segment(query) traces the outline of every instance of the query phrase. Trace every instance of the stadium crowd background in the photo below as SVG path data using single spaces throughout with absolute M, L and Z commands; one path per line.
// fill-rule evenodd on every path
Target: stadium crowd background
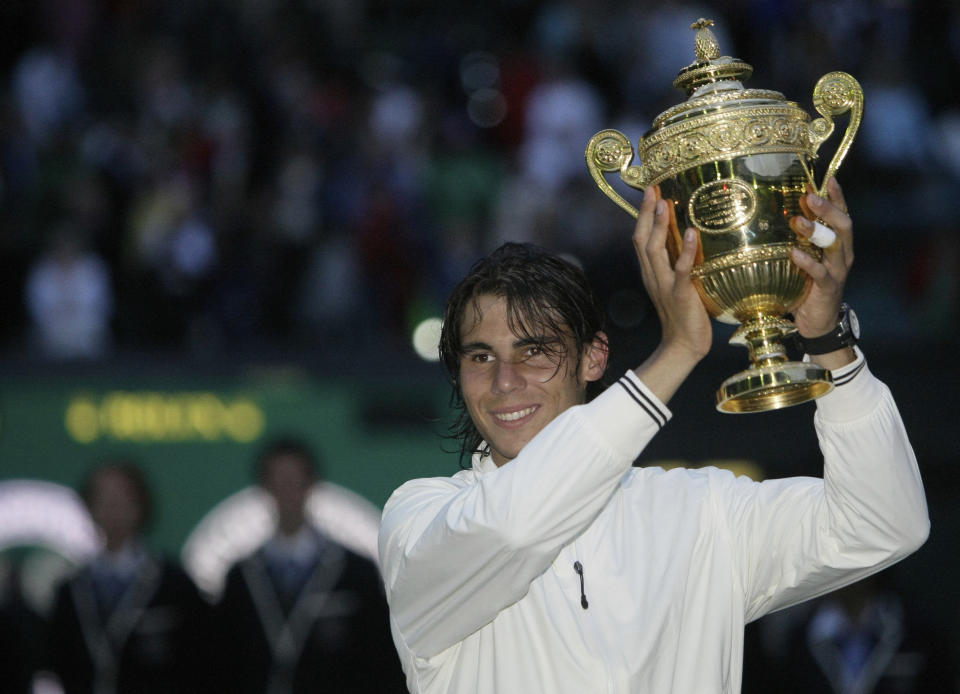
M 849 293 L 871 334 L 891 345 L 955 343 L 959 261 L 955 191 L 960 178 L 960 108 L 948 78 L 960 69 L 960 6 L 957 2 L 741 0 L 716 4 L 596 0 L 456 2 L 365 0 L 17 0 L 0 8 L 6 39 L 0 50 L 3 86 L 0 108 L 0 247 L 5 266 L 0 291 L 0 350 L 14 363 L 161 354 L 202 359 L 281 352 L 291 358 L 330 360 L 388 346 L 404 354 L 411 324 L 438 311 L 452 283 L 474 259 L 503 240 L 529 239 L 576 256 L 594 277 L 614 328 L 655 331 L 632 259 L 630 220 L 595 188 L 582 161 L 585 144 L 601 128 L 617 127 L 636 142 L 659 112 L 685 97 L 670 85 L 677 72 L 693 60 L 691 22 L 701 16 L 714 18 L 722 50 L 755 66 L 749 86 L 778 90 L 809 110 L 813 86 L 823 73 L 842 68 L 862 81 L 868 102 L 863 127 L 840 174 L 857 223 L 857 264 Z M 906 208 L 919 205 L 919 223 L 905 227 Z M 839 134 L 821 148 L 831 155 Z

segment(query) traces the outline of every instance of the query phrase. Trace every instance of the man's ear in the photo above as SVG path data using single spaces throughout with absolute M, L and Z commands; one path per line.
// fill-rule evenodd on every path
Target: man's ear
M 587 346 L 582 364 L 582 368 L 581 375 L 584 382 L 591 382 L 599 380 L 605 372 L 607 367 L 609 356 L 609 344 L 607 336 L 604 332 L 600 331 L 594 337 L 590 344 Z

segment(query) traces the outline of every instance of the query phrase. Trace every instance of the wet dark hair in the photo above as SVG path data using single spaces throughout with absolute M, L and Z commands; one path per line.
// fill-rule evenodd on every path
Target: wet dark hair
M 151 486 L 143 469 L 131 459 L 121 458 L 104 461 L 97 465 L 88 473 L 79 486 L 79 493 L 88 509 L 91 505 L 94 488 L 100 478 L 109 474 L 117 474 L 124 478 L 130 485 L 136 495 L 141 514 L 138 529 L 141 533 L 148 528 L 153 519 L 154 502 Z
M 531 244 L 505 243 L 488 256 L 476 262 L 448 299 L 439 346 L 439 355 L 453 386 L 451 404 L 456 414 L 450 426 L 449 437 L 460 442 L 460 466 L 475 452 L 490 453 L 469 415 L 462 394 L 459 372 L 460 362 L 464 352 L 461 339 L 467 307 L 481 295 L 503 297 L 506 301 L 509 327 L 516 336 L 537 340 L 544 337 L 559 336 L 572 338 L 576 351 L 575 369 L 579 369 L 585 349 L 603 329 L 603 315 L 594 298 L 585 274 L 577 266 L 546 250 Z M 559 347 L 552 344 L 542 345 L 548 352 L 553 351 L 557 357 L 558 370 L 564 366 L 566 355 L 562 343 Z M 588 397 L 596 394 L 588 391 Z
M 254 464 L 254 476 L 257 483 L 262 485 L 265 480 L 268 467 L 273 459 L 283 456 L 293 457 L 303 462 L 305 469 L 310 477 L 317 481 L 322 477 L 320 460 L 315 452 L 305 441 L 293 436 L 283 436 L 271 440 L 262 448 L 256 457 Z

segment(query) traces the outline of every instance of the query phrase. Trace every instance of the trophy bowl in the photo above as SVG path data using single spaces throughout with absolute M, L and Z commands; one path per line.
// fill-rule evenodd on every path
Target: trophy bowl
M 699 239 L 692 279 L 709 313 L 720 322 L 739 325 L 729 342 L 748 347 L 750 367 L 724 380 L 716 394 L 717 410 L 730 413 L 765 411 L 800 404 L 833 390 L 831 373 L 817 364 L 789 360 L 783 342 L 796 329 L 788 315 L 805 299 L 813 280 L 789 258 L 794 246 L 819 259 L 822 251 L 792 231 L 788 220 L 804 213 L 799 202 L 810 189 L 826 198 L 826 187 L 848 151 L 863 115 L 863 92 L 855 78 L 843 72 L 825 74 L 814 87 L 813 103 L 820 117 L 812 120 L 806 111 L 776 91 L 743 88 L 743 83 L 752 73 L 751 65 L 721 54 L 709 20 L 694 22 L 696 62 L 681 70 L 673 85 L 686 91 L 689 99 L 661 113 L 636 147 L 640 164 L 633 164 L 634 151 L 629 139 L 617 130 L 603 130 L 592 137 L 586 149 L 587 166 L 599 189 L 635 218 L 640 213 L 609 184 L 604 175 L 617 172 L 624 183 L 640 190 L 657 185 L 669 212 L 668 252 L 674 263 L 682 246 L 682 231 L 693 226 Z M 813 173 L 819 147 L 835 130 L 834 117 L 849 113 L 847 128 L 818 187 Z

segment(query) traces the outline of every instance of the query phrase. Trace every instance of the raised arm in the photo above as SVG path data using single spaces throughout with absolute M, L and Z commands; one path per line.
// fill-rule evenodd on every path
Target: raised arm
M 889 389 L 871 374 L 861 354 L 854 362 L 835 371 L 836 390 L 818 400 L 815 423 L 824 461 L 824 479 L 806 478 L 771 480 L 758 484 L 739 478 L 732 486 L 724 504 L 731 517 L 731 544 L 737 557 L 745 598 L 747 620 L 852 583 L 905 557 L 924 544 L 930 529 L 923 487 L 914 453 Z
M 827 592 L 879 570 L 916 550 L 925 540 L 930 529 L 925 497 L 916 459 L 893 398 L 886 386 L 872 375 L 859 351 L 847 346 L 836 351 L 808 357 L 833 371 L 835 390 L 817 401 L 815 424 L 824 460 L 824 480 L 776 480 L 754 487 L 734 505 L 734 544 L 740 549 L 749 618 Z M 828 186 L 829 200 L 809 194 L 803 202 L 808 217 L 822 219 L 837 235 L 819 262 L 801 250 L 794 250 L 794 261 L 814 279 L 810 294 L 794 314 L 799 333 L 806 338 L 820 337 L 835 328 L 845 282 L 853 262 L 852 224 L 840 186 L 833 178 Z M 790 223 L 798 234 L 809 238 L 815 229 L 810 219 L 796 216 Z

